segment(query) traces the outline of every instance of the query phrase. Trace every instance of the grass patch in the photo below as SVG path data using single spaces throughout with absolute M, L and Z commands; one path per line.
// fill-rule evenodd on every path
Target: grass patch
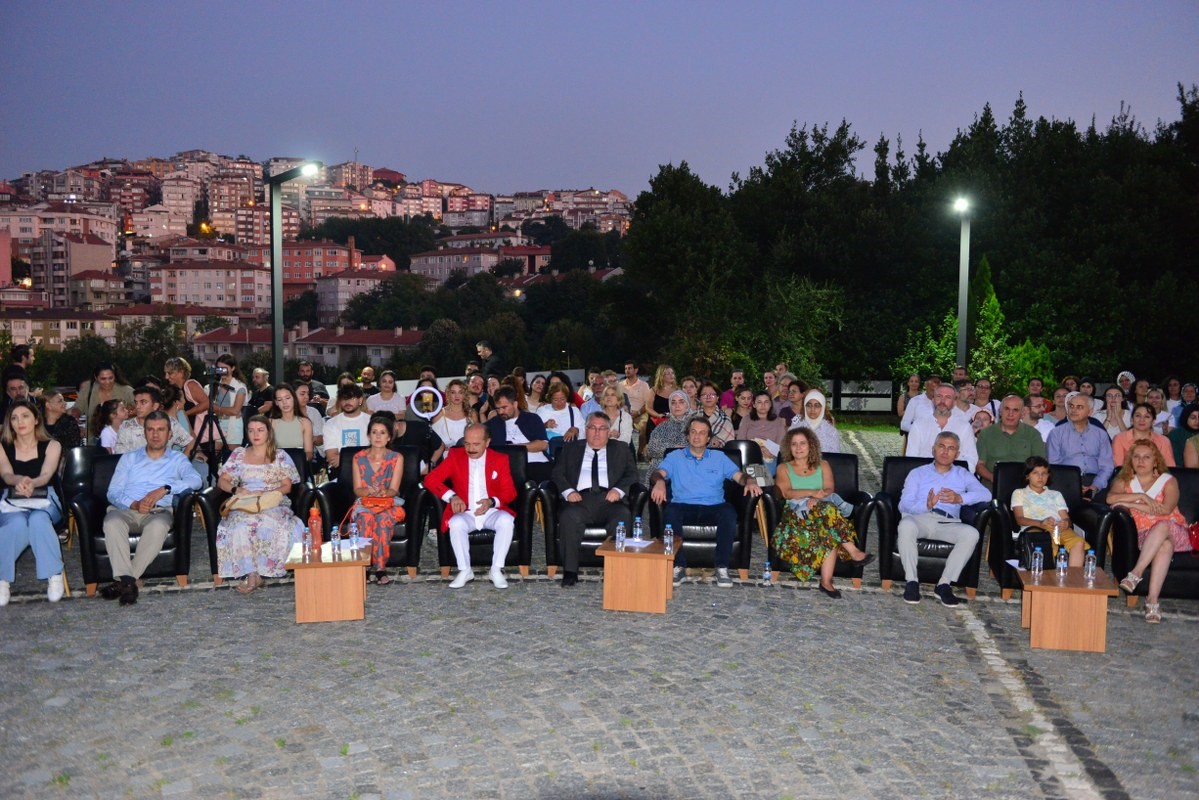
M 63 787 L 69 786 L 71 776 L 69 772 L 63 771 L 51 779 L 50 784 Z
M 281 749 L 285 747 L 287 743 L 285 739 L 280 737 L 275 739 L 274 742 L 277 747 Z
M 339 749 L 339 754 L 344 757 L 349 755 L 349 747 L 348 743 L 343 743 Z
M 173 737 L 168 735 L 163 737 L 160 743 L 163 747 L 169 747 L 173 745 L 174 741 Z

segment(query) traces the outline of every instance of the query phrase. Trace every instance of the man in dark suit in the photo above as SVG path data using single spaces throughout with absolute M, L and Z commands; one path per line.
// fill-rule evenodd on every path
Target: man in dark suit
M 610 439 L 610 418 L 604 412 L 594 412 L 586 418 L 585 440 L 574 440 L 565 445 L 552 470 L 552 480 L 566 502 L 558 521 L 563 571 L 562 587 L 574 586 L 577 582 L 579 545 L 587 524 L 602 524 L 613 536 L 619 521 L 631 528 L 632 516 L 629 507 L 623 500 L 637 477 L 637 469 L 630 448 L 622 442 Z

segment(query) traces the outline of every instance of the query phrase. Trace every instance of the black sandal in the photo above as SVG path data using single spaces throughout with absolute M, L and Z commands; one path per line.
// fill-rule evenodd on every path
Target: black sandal
M 374 581 L 377 585 L 384 586 L 388 585 L 393 582 L 393 578 L 385 571 L 380 571 L 374 576 Z

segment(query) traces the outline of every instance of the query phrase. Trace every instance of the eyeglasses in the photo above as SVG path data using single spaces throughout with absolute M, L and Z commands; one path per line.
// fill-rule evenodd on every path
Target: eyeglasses
M 716 399 L 718 395 L 711 393 L 706 393 L 701 395 L 701 399 Z
M 606 426 L 589 426 L 585 427 L 587 431 L 592 432 L 606 432 L 610 431 L 610 427 Z

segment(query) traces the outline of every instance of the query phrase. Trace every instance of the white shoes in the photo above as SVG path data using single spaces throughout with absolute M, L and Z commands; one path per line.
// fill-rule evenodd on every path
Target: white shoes
M 467 583 L 474 580 L 476 578 L 472 570 L 461 570 L 449 585 L 449 588 L 454 589 L 462 588 Z
M 64 595 L 64 580 L 62 574 L 57 574 L 50 577 L 48 582 L 47 597 L 50 602 L 58 602 Z
M 508 588 L 508 583 L 502 570 L 493 568 L 489 574 L 490 580 L 497 589 L 504 589 Z
M 10 598 L 10 586 L 9 582 L 0 580 L 0 607 L 6 606 L 9 602 Z

